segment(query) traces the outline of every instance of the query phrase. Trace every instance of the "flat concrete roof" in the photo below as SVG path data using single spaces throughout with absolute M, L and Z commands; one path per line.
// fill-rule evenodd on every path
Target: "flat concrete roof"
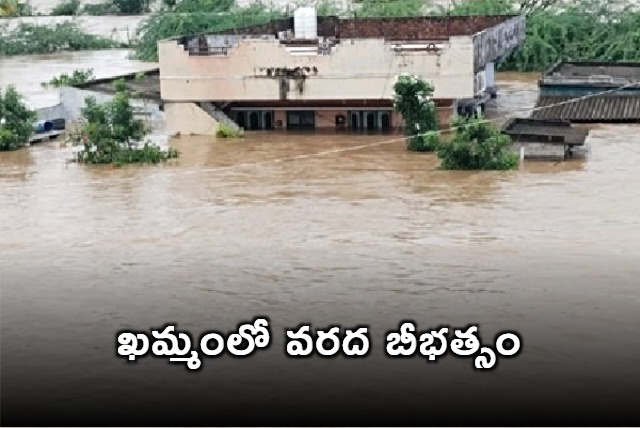
M 552 76 L 574 78 L 605 77 L 628 79 L 634 79 L 640 81 L 640 62 L 563 62 L 558 64 L 546 72 L 544 76 Z
M 398 40 L 412 40 L 445 39 L 452 36 L 472 35 L 503 23 L 509 20 L 521 16 L 516 14 L 507 15 L 449 16 L 394 17 L 374 18 L 346 18 L 335 16 L 317 16 L 317 37 L 322 38 L 350 39 L 367 38 L 382 38 Z M 273 20 L 267 23 L 229 29 L 210 33 L 210 35 L 276 36 L 279 32 L 294 31 L 294 17 Z M 194 34 L 173 40 L 180 40 L 183 44 L 186 40 L 196 38 L 204 34 Z
M 503 127 L 502 132 L 510 136 L 519 137 L 535 136 L 562 137 L 563 141 L 549 141 L 550 144 L 562 144 L 583 145 L 589 133 L 587 129 L 573 127 L 570 122 L 559 120 L 545 120 L 522 118 L 515 118 L 507 122 Z
M 150 70 L 136 73 L 132 73 L 105 78 L 92 80 L 81 84 L 73 85 L 75 88 L 103 93 L 111 94 L 115 94 L 114 81 L 124 79 L 127 88 L 131 93 L 133 97 L 161 101 L 160 91 L 159 68 Z

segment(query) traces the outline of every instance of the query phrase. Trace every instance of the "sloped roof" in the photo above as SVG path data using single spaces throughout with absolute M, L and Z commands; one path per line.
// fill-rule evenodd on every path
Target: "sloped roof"
M 608 96 L 604 95 L 586 98 L 582 98 L 572 102 L 573 97 L 549 96 L 540 96 L 536 104 L 536 110 L 533 111 L 531 117 L 535 119 L 551 119 L 568 120 L 574 122 L 640 122 L 640 96 Z

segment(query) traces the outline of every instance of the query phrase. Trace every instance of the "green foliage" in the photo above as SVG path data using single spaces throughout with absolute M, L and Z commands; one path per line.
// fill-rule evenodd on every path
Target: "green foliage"
M 116 5 L 110 2 L 104 2 L 106 3 L 89 4 L 85 4 L 82 9 L 82 14 L 84 15 L 99 16 L 112 15 L 116 15 L 121 12 Z
M 519 162 L 518 155 L 508 150 L 511 143 L 510 138 L 502 133 L 495 127 L 482 118 L 466 119 L 457 118 L 454 122 L 454 132 L 449 141 L 439 144 L 436 152 L 441 161 L 441 168 L 449 170 L 507 170 L 516 168 Z
M 135 55 L 136 59 L 147 61 L 158 61 L 157 44 L 159 40 L 181 36 L 211 33 L 228 29 L 266 23 L 276 18 L 282 17 L 281 12 L 276 11 L 259 2 L 254 3 L 244 7 L 232 6 L 234 1 L 222 0 L 182 0 L 171 9 L 153 13 L 143 21 L 137 31 L 139 39 L 135 49 Z
M 447 8 L 441 7 L 438 8 L 440 13 L 455 16 L 486 15 L 501 15 L 521 12 L 520 11 L 520 6 L 522 0 L 517 1 L 511 0 L 473 0 L 454 3 L 451 7 Z
M 149 0 L 112 0 L 113 3 L 122 14 L 131 15 L 135 15 L 145 13 L 149 11 Z
M 0 90 L 0 151 L 15 150 L 24 146 L 33 132 L 33 124 L 37 115 L 26 107 L 21 96 L 13 86 L 9 86 L 4 93 Z
M 531 0 L 475 0 L 456 4 L 448 13 L 455 15 L 472 15 L 522 13 L 526 15 L 526 36 L 524 44 L 499 65 L 499 69 L 505 71 L 543 71 L 559 61 L 569 60 L 580 61 L 640 61 L 640 11 L 638 7 L 621 0 L 578 0 L 571 2 L 548 1 L 542 2 Z
M 13 30 L 8 30 L 6 26 L 0 28 L 0 33 L 2 37 L 2 43 L 0 43 L 0 56 L 54 53 L 58 51 L 71 51 L 105 49 L 117 47 L 118 43 L 106 38 L 86 33 L 74 22 L 68 21 L 49 26 L 21 23 Z
M 33 14 L 30 6 L 28 3 L 17 0 L 0 0 L 0 18 L 18 17 L 25 16 L 30 16 Z
M 234 0 L 181 0 L 174 5 L 172 10 L 177 13 L 220 12 L 230 11 L 234 5 Z
M 216 137 L 221 138 L 238 138 L 243 136 L 242 130 L 237 130 L 228 126 L 223 123 L 219 123 L 217 127 L 216 133 Z
M 397 77 L 393 87 L 394 91 L 394 105 L 397 111 L 403 116 L 405 133 L 408 137 L 407 146 L 408 150 L 415 151 L 434 151 L 438 143 L 438 138 L 437 133 L 429 131 L 436 131 L 438 128 L 436 106 L 432 99 L 434 89 L 431 84 L 416 76 L 406 74 L 402 74 Z
M 357 12 L 357 16 L 366 17 L 392 17 L 415 16 L 419 16 L 423 14 L 424 9 L 430 2 L 426 0 L 404 0 L 400 1 L 396 0 L 363 0 L 360 7 Z
M 149 131 L 142 120 L 135 118 L 133 109 L 130 103 L 130 96 L 126 89 L 124 81 L 120 80 L 115 83 L 116 93 L 111 101 L 103 104 L 97 103 L 94 97 L 88 97 L 85 101 L 85 106 L 82 110 L 83 123 L 79 130 L 70 136 L 69 141 L 75 145 L 82 145 L 83 149 L 77 154 L 77 162 L 93 164 L 109 164 L 120 165 L 130 163 L 150 163 L 154 164 L 178 157 L 179 153 L 174 149 L 164 150 L 148 141 L 140 144 Z
M 51 79 L 48 83 L 43 83 L 42 86 L 44 87 L 53 86 L 51 87 L 71 86 L 87 82 L 94 79 L 93 69 L 75 69 L 71 75 L 64 73 Z
M 51 13 L 52 16 L 70 16 L 75 15 L 79 12 L 80 6 L 80 0 L 64 0 L 64 1 L 55 6 L 52 10 Z

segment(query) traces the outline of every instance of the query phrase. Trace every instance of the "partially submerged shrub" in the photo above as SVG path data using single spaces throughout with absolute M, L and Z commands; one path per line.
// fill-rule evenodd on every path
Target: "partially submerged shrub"
M 36 118 L 36 113 L 28 109 L 23 101 L 22 97 L 13 86 L 9 86 L 4 93 L 0 90 L 0 151 L 16 150 L 26 145 L 33 132 L 33 123 Z
M 171 148 L 164 150 L 158 146 L 147 141 L 141 142 L 149 131 L 141 119 L 135 119 L 133 109 L 130 103 L 130 97 L 126 89 L 124 81 L 120 80 L 115 83 L 116 93 L 110 102 L 100 104 L 92 97 L 88 97 L 85 101 L 85 106 L 82 110 L 83 123 L 78 131 L 70 136 L 69 140 L 73 145 L 82 145 L 82 150 L 77 153 L 77 161 L 82 163 L 97 164 L 110 164 L 119 165 L 131 163 L 149 163 L 156 164 L 179 156 L 178 151 Z
M 400 74 L 394 84 L 394 105 L 397 111 L 401 113 L 404 121 L 404 133 L 408 136 L 407 149 L 413 151 L 434 151 L 438 143 L 438 134 L 434 131 L 438 129 L 436 106 L 432 99 L 434 88 L 431 84 L 417 76 L 406 74 Z
M 441 168 L 449 170 L 507 170 L 517 168 L 519 161 L 518 156 L 509 150 L 512 141 L 508 136 L 501 133 L 499 129 L 482 118 L 464 119 L 458 118 L 453 122 L 454 132 L 449 141 L 438 144 L 437 155 L 441 160 Z
M 87 82 L 94 79 L 93 69 L 78 69 L 73 71 L 71 75 L 64 73 L 51 79 L 48 83 L 43 83 L 42 86 L 44 87 L 53 86 L 51 87 L 71 86 Z
M 227 125 L 223 123 L 219 123 L 217 127 L 216 133 L 216 137 L 221 138 L 238 138 L 243 136 L 242 130 L 238 130 Z

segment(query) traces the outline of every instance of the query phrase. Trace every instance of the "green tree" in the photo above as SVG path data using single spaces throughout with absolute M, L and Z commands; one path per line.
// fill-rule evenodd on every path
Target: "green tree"
M 456 16 L 485 15 L 499 15 L 517 13 L 521 12 L 521 6 L 522 0 L 475 0 L 471 1 L 467 1 L 457 2 L 448 7 L 439 6 L 438 9 L 440 13 Z
M 1 40 L 0 47 L 0 55 L 10 56 L 14 55 L 43 54 L 64 51 L 92 50 L 112 48 L 119 45 L 115 41 L 84 32 L 76 22 L 67 21 L 51 25 L 38 25 L 22 22 L 12 29 L 4 28 L 0 25 Z
M 149 0 L 112 0 L 112 2 L 118 9 L 121 13 L 129 15 L 133 15 L 142 14 L 148 12 L 149 8 Z
M 454 131 L 449 141 L 439 144 L 436 152 L 441 161 L 441 168 L 449 170 L 508 170 L 518 167 L 518 155 L 509 150 L 511 139 L 507 136 L 501 133 L 499 129 L 482 118 L 473 118 L 469 119 L 457 118 L 453 123 Z
M 31 8 L 27 3 L 21 2 L 18 0 L 0 0 L 0 18 L 6 17 L 10 17 L 27 16 L 31 15 Z
M 36 113 L 28 109 L 23 101 L 22 97 L 13 86 L 9 86 L 4 93 L 0 90 L 0 151 L 15 150 L 25 146 L 29 138 L 33 132 L 34 122 L 36 118 Z
M 418 16 L 422 15 L 425 7 L 429 2 L 425 0 L 363 0 L 357 14 L 358 16 L 367 17 L 393 17 L 414 16 Z
M 97 164 L 112 164 L 119 165 L 129 163 L 159 163 L 178 156 L 178 152 L 174 148 L 164 151 L 159 147 L 148 142 L 141 142 L 149 131 L 142 120 L 136 119 L 130 101 L 130 96 L 122 79 L 115 83 L 116 93 L 111 101 L 103 104 L 98 103 L 94 97 L 88 97 L 85 101 L 85 106 L 82 110 L 83 122 L 79 130 L 70 136 L 70 142 L 75 145 L 81 145 L 82 149 L 77 155 L 77 160 L 82 163 Z
M 434 151 L 438 143 L 438 136 L 437 132 L 438 127 L 436 106 L 432 99 L 434 88 L 431 84 L 416 76 L 407 74 L 402 74 L 397 77 L 393 87 L 394 91 L 394 107 L 402 115 L 404 122 L 404 133 L 408 136 L 407 145 L 408 150 L 415 151 Z
M 625 0 L 578 0 L 571 2 L 563 2 L 556 0 L 475 0 L 456 3 L 451 9 L 440 8 L 440 13 L 452 15 L 486 15 L 520 13 L 526 16 L 526 36 L 523 45 L 499 64 L 499 70 L 520 71 L 543 71 L 559 61 L 571 60 L 594 61 L 640 61 L 640 11 L 637 5 Z
M 65 0 L 54 7 L 51 12 L 51 16 L 70 16 L 75 15 L 78 13 L 80 6 L 80 0 Z
M 94 79 L 93 69 L 75 69 L 71 75 L 63 73 L 53 78 L 47 83 L 42 83 L 42 87 L 52 87 L 71 86 L 87 82 Z

